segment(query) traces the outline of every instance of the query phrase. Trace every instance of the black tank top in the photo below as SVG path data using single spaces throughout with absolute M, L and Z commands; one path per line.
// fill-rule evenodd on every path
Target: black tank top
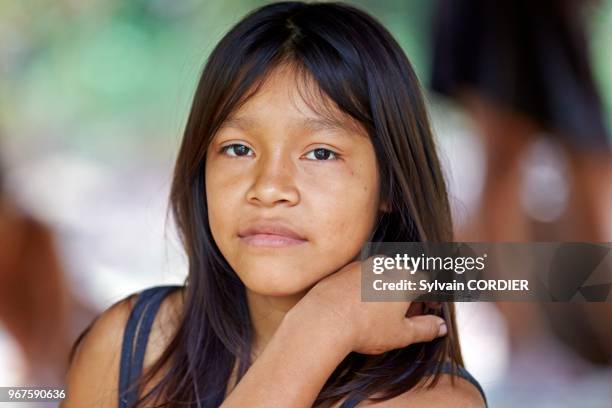
M 119 381 L 119 408 L 131 408 L 138 399 L 138 389 L 130 386 L 136 383 L 142 372 L 147 342 L 155 317 L 164 298 L 170 293 L 182 286 L 157 286 L 145 290 L 140 294 L 133 308 L 125 328 L 121 354 Z M 483 389 L 476 379 L 464 368 L 459 366 L 458 375 L 473 384 L 478 389 L 486 403 L 486 399 Z M 347 399 L 339 408 L 354 408 L 359 402 Z M 451 366 L 448 362 L 442 366 L 442 372 L 451 374 Z

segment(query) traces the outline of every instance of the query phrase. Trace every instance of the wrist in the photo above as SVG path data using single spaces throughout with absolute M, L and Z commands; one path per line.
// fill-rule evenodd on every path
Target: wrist
M 294 307 L 286 313 L 279 328 L 279 334 L 286 335 L 293 335 L 312 340 L 319 350 L 328 350 L 331 358 L 336 358 L 340 363 L 353 349 L 353 331 L 349 326 L 346 319 L 342 319 L 333 313 L 323 312 L 319 312 L 303 307 Z

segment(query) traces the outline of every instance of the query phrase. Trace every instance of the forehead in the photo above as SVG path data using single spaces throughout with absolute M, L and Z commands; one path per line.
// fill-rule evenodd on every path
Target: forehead
M 309 75 L 289 65 L 285 64 L 274 68 L 262 81 L 252 94 L 248 98 L 236 111 L 232 112 L 224 122 L 222 127 L 234 127 L 242 129 L 250 129 L 268 124 L 298 126 L 306 130 L 316 131 L 327 130 L 342 131 L 366 135 L 365 128 L 357 121 L 338 107 L 320 88 L 314 79 Z

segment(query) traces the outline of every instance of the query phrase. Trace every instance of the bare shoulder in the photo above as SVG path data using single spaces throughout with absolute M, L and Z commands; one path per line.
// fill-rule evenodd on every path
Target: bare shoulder
M 116 303 L 98 316 L 92 323 L 81 340 L 74 354 L 67 376 L 67 399 L 62 403 L 61 408 L 84 407 L 117 407 L 118 396 L 119 369 L 124 330 L 132 310 L 138 298 L 138 294 L 134 294 Z M 161 355 L 165 346 L 172 336 L 173 327 L 169 327 L 174 322 L 182 304 L 182 290 L 176 290 L 166 297 L 157 314 L 150 335 L 145 356 L 145 367 Z
M 453 382 L 449 374 L 442 374 L 437 384 L 432 388 L 424 388 L 414 389 L 386 401 L 363 405 L 381 408 L 394 408 L 416 406 L 437 407 L 441 408 L 451 406 L 461 408 L 481 408 L 486 405 L 479 391 L 472 383 L 461 377 L 455 377 Z
M 137 296 L 133 295 L 115 304 L 99 315 L 92 323 L 80 341 L 73 357 L 67 376 L 67 399 L 62 403 L 62 407 L 78 407 L 87 406 L 96 407 L 117 406 L 117 395 L 120 353 L 124 329 Z

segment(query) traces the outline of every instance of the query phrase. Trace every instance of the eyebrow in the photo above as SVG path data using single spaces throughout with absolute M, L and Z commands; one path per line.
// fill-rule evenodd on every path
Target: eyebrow
M 346 135 L 351 135 L 350 126 L 340 120 L 317 117 L 308 117 L 303 119 L 297 120 L 292 123 L 291 127 L 312 132 L 331 131 L 341 134 Z M 224 121 L 221 127 L 233 127 L 247 132 L 250 129 L 257 128 L 259 124 L 258 121 L 253 118 L 245 116 L 233 116 Z

